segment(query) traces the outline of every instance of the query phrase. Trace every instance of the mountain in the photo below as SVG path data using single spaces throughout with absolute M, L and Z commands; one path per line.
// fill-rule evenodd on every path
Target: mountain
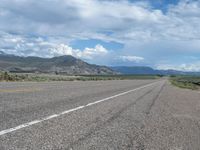
M 119 73 L 124 74 L 130 75 L 128 74 L 145 75 L 149 75 L 147 74 L 156 75 L 156 74 L 163 75 L 198 75 L 199 77 L 200 73 L 200 72 L 188 72 L 184 71 L 172 70 L 156 70 L 150 67 L 142 66 L 130 66 L 132 67 L 124 66 L 118 66 L 114 67 L 109 67 L 112 69 L 117 72 L 121 72 Z
M 50 73 L 74 75 L 108 75 L 106 74 L 111 75 L 122 73 L 120 74 L 125 74 L 130 75 L 128 74 L 145 75 L 151 74 L 153 75 L 157 74 L 162 75 L 200 75 L 200 72 L 189 72 L 173 70 L 156 70 L 150 67 L 142 66 L 120 66 L 112 67 L 100 66 L 87 63 L 81 60 L 69 55 L 62 56 L 50 58 L 32 57 L 24 57 L 7 54 L 1 51 L 0 52 L 0 71 L 5 71 L 23 73 Z
M 158 74 L 167 75 L 191 75 L 200 76 L 200 72 L 191 72 L 181 71 L 169 69 L 170 70 L 159 70 L 160 73 Z
M 117 72 L 119 72 L 123 74 L 139 74 L 137 75 L 141 74 L 145 74 L 143 75 L 148 74 L 159 74 L 159 71 L 152 69 L 154 68 L 143 66 L 129 66 L 131 67 L 127 66 L 118 66 L 114 67 L 109 67 L 112 69 Z
M 105 66 L 101 66 L 90 64 L 87 63 L 81 60 L 69 55 L 56 57 L 51 58 L 31 57 L 24 57 L 6 54 L 2 52 L 0 52 L 0 70 L 2 71 L 19 72 L 36 73 L 34 72 L 45 73 L 56 73 L 63 74 L 76 75 L 80 74 L 83 75 L 96 74 L 98 75 L 103 74 L 101 75 L 108 74 L 116 74 L 116 72 L 109 68 Z

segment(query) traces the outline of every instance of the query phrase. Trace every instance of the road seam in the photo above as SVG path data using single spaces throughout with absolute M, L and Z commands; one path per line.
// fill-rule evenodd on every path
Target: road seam
M 64 111 L 60 113 L 51 115 L 47 117 L 45 117 L 41 119 L 36 120 L 26 123 L 20 125 L 12 128 L 7 129 L 0 131 L 0 136 L 16 131 L 26 127 L 28 127 L 42 122 L 45 121 L 55 118 L 59 117 L 59 116 L 67 114 L 84 108 L 87 107 L 97 104 L 102 102 L 107 101 L 111 99 L 113 99 L 117 97 L 122 96 L 129 93 L 145 88 L 158 83 L 159 82 L 160 82 L 162 81 L 157 81 L 157 82 L 151 83 L 134 89 L 124 92 L 108 97 L 91 103 L 89 103 L 85 105 L 79 106 L 75 108 Z
M 151 113 L 150 112 L 156 101 L 160 96 L 163 89 L 165 85 L 165 81 L 158 92 L 158 94 L 156 94 L 156 95 L 152 100 L 152 102 L 149 106 L 146 112 L 147 115 Z

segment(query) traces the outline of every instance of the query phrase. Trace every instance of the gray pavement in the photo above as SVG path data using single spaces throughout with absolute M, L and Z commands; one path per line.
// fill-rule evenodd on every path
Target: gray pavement
M 92 149 L 135 149 L 142 150 L 147 149 L 151 150 L 170 149 L 174 150 L 191 149 L 198 150 L 200 146 L 200 93 L 189 90 L 181 89 L 171 86 L 169 82 L 165 80 L 126 80 L 122 81 L 89 81 L 85 82 L 81 81 L 71 82 L 21 83 L 0 83 L 0 132 L 29 123 L 36 120 L 40 120 L 38 123 L 4 134 L 0 135 L 0 150 L 25 150 L 32 149 L 36 150 L 43 149 L 57 150 Z M 56 117 L 42 121 L 41 119 L 56 114 L 60 114 L 68 110 L 79 107 L 84 105 L 84 107 Z M 98 101 L 103 99 L 106 101 Z

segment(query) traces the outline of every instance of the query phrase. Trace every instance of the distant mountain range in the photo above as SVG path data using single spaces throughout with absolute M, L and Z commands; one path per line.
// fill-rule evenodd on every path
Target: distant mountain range
M 162 75 L 200 75 L 200 72 L 188 72 L 173 70 L 157 70 L 150 67 L 142 66 L 130 66 L 132 67 L 124 66 L 118 66 L 116 67 L 109 67 L 113 70 L 117 72 L 121 72 L 119 73 L 124 74 L 130 75 L 128 74 L 146 75 L 150 74 L 155 75 L 159 75 L 157 74 Z
M 50 58 L 33 57 L 29 56 L 30 57 L 24 57 L 7 54 L 1 51 L 0 52 L 0 71 L 6 71 L 18 73 L 54 73 L 58 74 L 79 75 L 108 75 L 123 74 L 128 75 L 132 74 L 141 75 L 150 75 L 148 74 L 155 75 L 200 75 L 200 72 L 188 72 L 173 70 L 157 70 L 150 67 L 142 66 L 117 66 L 113 67 L 101 66 L 87 63 L 81 60 L 69 55 L 62 56 Z
M 111 74 L 117 74 L 116 72 L 109 68 L 105 66 L 101 66 L 90 64 L 87 63 L 81 60 L 69 55 L 57 57 L 50 58 L 30 57 L 24 57 L 6 54 L 6 53 L 0 51 L 0 71 L 6 71 L 20 73 L 37 73 L 35 72 L 42 73 L 52 73 L 65 74 L 74 75 L 79 74 L 83 75 L 96 74 L 100 75 Z
M 155 70 L 150 67 L 140 66 L 135 66 L 131 67 L 125 66 L 118 66 L 114 67 L 109 67 L 112 69 L 123 74 L 159 74 L 159 71 Z

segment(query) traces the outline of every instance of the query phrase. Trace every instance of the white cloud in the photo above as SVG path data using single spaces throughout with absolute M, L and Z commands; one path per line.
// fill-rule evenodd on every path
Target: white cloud
M 166 56 L 172 57 L 174 54 L 185 55 L 191 54 L 200 56 L 200 0 L 182 0 L 176 5 L 172 5 L 163 12 L 162 10 L 153 8 L 150 3 L 140 2 L 131 2 L 127 0 L 112 1 L 108 0 L 45 0 L 41 1 L 29 0 L 1 0 L 0 15 L 0 50 L 21 55 L 36 55 L 48 57 L 53 55 L 67 54 L 71 54 L 78 57 L 88 59 L 92 59 L 99 56 L 108 56 L 109 52 L 104 47 L 100 45 L 93 48 L 86 48 L 82 50 L 76 50 L 69 46 L 71 41 L 78 39 L 99 39 L 105 41 L 112 41 L 119 42 L 125 45 L 123 50 L 114 52 L 114 56 L 122 55 L 121 60 L 129 61 L 142 62 L 141 58 L 127 57 L 134 55 L 144 56 L 145 60 L 155 64 Z M 35 38 L 34 35 L 36 35 L 43 38 Z M 116 57 L 110 57 L 107 59 L 112 59 Z M 150 56 L 152 60 L 148 60 Z
M 97 57 L 106 56 L 104 55 L 108 54 L 108 50 L 103 47 L 104 46 L 97 44 L 99 45 L 97 45 L 93 48 L 86 48 L 82 51 L 81 56 L 81 57 L 85 58 L 90 59 Z
M 199 72 L 200 70 L 200 62 L 194 62 L 196 63 L 188 64 L 184 64 L 176 65 L 162 64 L 157 66 L 156 68 L 158 69 L 165 70 L 169 70 L 169 69 L 182 71 L 195 72 Z
M 53 56 L 68 55 L 72 55 L 72 56 L 76 55 L 75 50 L 71 47 L 67 45 L 63 44 L 59 44 L 61 45 L 56 45 L 56 46 L 49 49 L 51 55 Z
M 136 35 L 141 32 L 149 34 L 150 31 L 153 34 L 155 30 L 157 30 L 164 32 L 164 34 L 168 32 L 165 27 L 173 25 L 178 22 L 177 16 L 170 14 L 175 14 L 173 10 L 180 10 L 177 8 L 171 8 L 170 13 L 166 15 L 161 12 L 163 11 L 156 9 L 152 9 L 150 5 L 147 2 L 145 5 L 140 3 L 132 3 L 127 0 L 121 1 L 112 1 L 106 0 L 102 1 L 98 0 L 86 0 L 82 1 L 76 0 L 57 0 L 53 1 L 47 0 L 39 1 L 31 0 L 19 1 L 13 0 L 9 1 L 5 0 L 2 0 L 1 5 L 3 6 L 0 9 L 1 12 L 9 12 L 0 19 L 1 22 L 0 27 L 5 30 L 21 31 L 26 33 L 33 32 L 41 34 L 49 34 L 54 35 L 59 34 L 67 35 L 71 34 L 76 35 L 82 33 L 82 37 L 83 36 L 88 33 L 96 34 L 96 32 L 103 30 L 107 30 L 115 32 L 113 35 L 116 40 L 123 40 L 125 36 L 126 38 L 131 39 Z M 171 16 L 175 16 L 173 20 L 170 19 Z M 26 26 L 28 22 L 29 26 Z M 118 33 L 120 36 L 118 37 Z
M 0 51 L 2 51 L 6 53 L 18 55 L 23 56 L 30 56 L 51 57 L 65 55 L 72 55 L 72 56 L 84 59 L 88 59 L 92 60 L 96 57 L 101 57 L 106 55 L 109 54 L 109 50 L 108 50 L 101 45 L 99 44 L 92 48 L 91 47 L 87 47 L 82 50 L 73 48 L 67 44 L 59 43 L 62 42 L 62 39 L 58 40 L 58 42 L 54 39 L 45 40 L 44 38 L 40 37 L 36 37 L 28 38 L 20 36 L 3 33 L 2 32 L 2 37 L 0 37 Z M 53 40 L 53 42 L 50 41 Z
M 74 49 L 71 47 L 67 45 L 63 44 L 60 44 L 55 47 L 49 49 L 52 56 L 65 55 L 72 55 L 72 56 L 84 59 L 95 59 L 97 57 L 101 57 L 106 55 L 107 53 L 108 55 L 108 50 L 101 45 L 99 44 L 97 45 L 93 48 L 87 48 L 87 47 L 83 50 L 82 51 L 78 49 Z
M 106 0 L 102 1 L 98 0 L 86 0 L 82 1 L 78 0 L 56 0 L 52 1 L 48 0 L 39 1 L 31 0 L 24 0 L 20 1 L 14 0 L 9 1 L 3 0 L 1 2 L 2 7 L 0 9 L 1 14 L 5 14 L 0 19 L 0 28 L 5 31 L 21 32 L 25 34 L 32 32 L 34 33 L 53 36 L 62 35 L 73 38 L 79 36 L 79 38 L 86 37 L 88 38 L 99 37 L 99 36 L 105 40 L 112 39 L 112 40 L 121 41 L 125 43 L 129 40 L 135 40 L 139 41 L 142 39 L 146 41 L 153 40 L 158 40 L 162 39 L 167 40 L 173 40 L 171 39 L 181 40 L 200 39 L 200 1 L 193 1 L 189 2 L 185 0 L 181 0 L 178 5 L 172 5 L 165 14 L 160 9 L 153 9 L 149 3 L 132 3 L 127 0 L 119 1 L 112 1 Z M 101 31 L 110 31 L 114 33 L 112 35 L 98 34 Z
M 143 57 L 135 56 L 119 56 L 119 57 L 122 61 L 126 62 L 126 61 L 139 63 L 140 62 L 144 60 L 144 58 Z

